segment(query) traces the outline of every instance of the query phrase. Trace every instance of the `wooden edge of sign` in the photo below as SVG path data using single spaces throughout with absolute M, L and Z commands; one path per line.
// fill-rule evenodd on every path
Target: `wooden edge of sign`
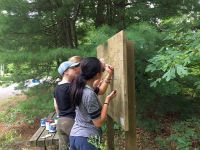
M 127 131 L 125 131 L 125 150 L 136 150 L 136 104 L 135 87 L 135 73 L 134 56 L 134 50 L 131 42 L 129 41 L 127 41 L 127 63 L 128 63 L 127 67 L 128 71 L 127 78 L 129 82 L 128 83 L 128 116 L 129 120 L 128 122 L 129 126 L 129 130 Z

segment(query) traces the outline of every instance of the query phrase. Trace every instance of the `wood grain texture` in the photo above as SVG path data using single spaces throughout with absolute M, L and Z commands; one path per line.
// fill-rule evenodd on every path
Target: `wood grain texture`
M 105 99 L 105 95 L 106 95 L 108 95 L 111 91 L 116 89 L 117 90 L 117 94 L 116 98 L 112 100 L 109 106 L 109 110 L 108 113 L 111 118 L 122 126 L 125 131 L 129 131 L 128 114 L 128 107 L 127 86 L 127 72 L 128 74 L 127 67 L 127 50 L 126 39 L 124 33 L 124 31 L 121 31 L 109 39 L 108 39 L 107 43 L 98 46 L 97 49 L 97 57 L 100 58 L 104 58 L 106 63 L 107 63 L 113 66 L 115 70 L 114 73 L 113 79 L 106 92 L 107 93 L 103 96 L 99 96 L 102 103 Z

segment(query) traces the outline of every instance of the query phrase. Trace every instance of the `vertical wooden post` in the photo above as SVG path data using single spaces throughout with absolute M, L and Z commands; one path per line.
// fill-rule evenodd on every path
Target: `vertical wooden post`
M 125 131 L 125 150 L 136 150 L 136 106 L 135 89 L 135 74 L 134 57 L 134 50 L 132 47 L 132 46 L 131 42 L 127 42 L 127 72 L 128 89 L 127 87 L 128 93 L 128 114 L 129 122 L 128 120 L 129 126 L 129 130 L 127 131 Z
M 108 115 L 107 118 L 107 141 L 108 143 L 107 144 L 108 150 L 114 150 L 114 122 L 112 118 Z

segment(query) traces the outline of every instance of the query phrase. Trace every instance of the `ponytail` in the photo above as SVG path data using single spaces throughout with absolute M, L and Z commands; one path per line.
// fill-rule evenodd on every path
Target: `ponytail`
M 71 102 L 73 106 L 73 107 L 78 106 L 79 106 L 82 100 L 83 90 L 85 87 L 87 81 L 93 78 L 96 74 L 101 72 L 101 63 L 97 58 L 93 57 L 89 57 L 84 59 L 83 59 L 80 64 L 81 69 L 81 73 L 80 75 L 76 77 L 76 79 L 72 81 L 71 88 Z
M 75 80 L 73 80 L 71 87 L 71 99 L 72 105 L 73 107 L 78 106 L 79 106 L 80 102 L 81 103 L 83 92 L 83 90 L 86 84 L 86 81 L 82 75 L 78 75 L 80 76 L 77 76 Z

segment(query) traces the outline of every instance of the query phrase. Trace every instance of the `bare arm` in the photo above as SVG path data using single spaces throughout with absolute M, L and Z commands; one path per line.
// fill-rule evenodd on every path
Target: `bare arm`
M 99 91 L 98 95 L 103 95 L 106 91 L 108 87 L 108 86 L 111 81 L 113 75 L 114 69 L 112 66 L 108 65 L 106 65 L 106 69 L 105 69 L 108 73 L 104 79 L 101 81 L 103 82 L 99 81 L 100 82 L 96 81 L 97 82 L 99 83 L 98 87 L 99 89 Z M 95 84 L 97 84 L 96 82 Z
M 102 126 L 105 121 L 107 116 L 108 106 L 110 102 L 110 100 L 112 100 L 116 95 L 116 90 L 115 90 L 111 92 L 106 98 L 101 111 L 101 116 L 99 118 L 92 120 L 93 124 L 97 127 L 98 127 L 98 128 Z
M 111 81 L 112 74 L 109 74 L 105 77 L 106 78 L 102 80 L 104 81 L 100 84 L 99 89 L 99 91 L 98 95 L 103 95 L 106 91 L 108 87 L 108 86 Z
M 54 106 L 57 116 L 59 115 L 59 112 L 56 100 L 54 97 Z

